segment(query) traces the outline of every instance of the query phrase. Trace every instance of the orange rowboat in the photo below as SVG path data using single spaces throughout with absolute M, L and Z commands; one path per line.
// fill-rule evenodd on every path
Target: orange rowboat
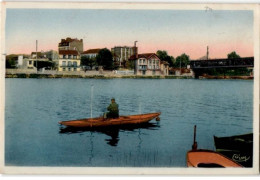
M 242 167 L 241 165 L 222 155 L 213 151 L 205 150 L 198 150 L 194 151 L 189 151 L 187 154 L 187 166 L 190 167 Z
M 65 121 L 60 121 L 59 124 L 71 127 L 95 127 L 114 126 L 122 125 L 139 124 L 148 122 L 151 120 L 155 118 L 158 119 L 160 114 L 162 113 L 158 112 L 157 113 L 141 114 L 137 115 L 121 116 L 118 118 L 111 118 L 105 119 L 102 117 L 92 118 L 75 120 Z
M 196 134 L 196 124 L 194 127 L 194 141 L 192 146 L 192 150 L 188 151 L 187 154 L 187 166 L 190 167 L 200 167 L 204 168 L 231 167 L 243 167 L 243 166 L 228 158 L 223 155 L 213 151 L 209 150 L 197 149 Z

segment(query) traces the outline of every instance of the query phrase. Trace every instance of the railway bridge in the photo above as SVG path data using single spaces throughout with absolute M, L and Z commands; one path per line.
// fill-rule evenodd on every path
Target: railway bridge
M 214 69 L 221 68 L 226 69 L 245 68 L 253 68 L 254 66 L 254 57 L 243 57 L 245 58 L 227 59 L 219 59 L 201 60 L 191 60 L 190 63 L 190 67 L 193 71 L 195 75 L 195 77 L 197 77 L 201 75 L 206 72 L 207 72 L 208 69 Z

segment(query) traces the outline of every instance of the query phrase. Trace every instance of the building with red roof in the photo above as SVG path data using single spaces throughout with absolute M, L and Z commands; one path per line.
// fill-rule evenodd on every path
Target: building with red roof
M 161 61 L 159 57 L 154 53 L 143 53 L 145 54 L 140 54 L 132 55 L 129 59 L 130 61 L 134 61 L 134 71 L 136 75 L 168 75 L 168 71 L 169 65 L 167 62 Z

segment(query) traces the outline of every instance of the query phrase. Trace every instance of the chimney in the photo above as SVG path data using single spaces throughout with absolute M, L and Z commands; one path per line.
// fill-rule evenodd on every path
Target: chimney
M 134 44 L 134 50 L 135 58 L 138 59 L 138 46 L 137 48 L 136 43 L 139 41 L 135 41 Z

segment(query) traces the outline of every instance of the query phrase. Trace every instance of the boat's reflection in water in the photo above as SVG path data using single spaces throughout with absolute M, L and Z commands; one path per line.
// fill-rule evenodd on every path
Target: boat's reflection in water
M 130 125 L 114 126 L 108 127 L 90 128 L 80 128 L 66 127 L 62 127 L 61 125 L 59 133 L 62 134 L 82 133 L 85 132 L 92 132 L 103 133 L 111 137 L 110 139 L 105 139 L 109 145 L 113 146 L 117 146 L 117 145 L 119 141 L 119 132 L 132 131 L 134 131 L 138 129 L 144 129 L 155 130 L 159 128 L 160 127 L 159 122 L 154 123 L 148 122 L 149 123 L 136 124 Z

